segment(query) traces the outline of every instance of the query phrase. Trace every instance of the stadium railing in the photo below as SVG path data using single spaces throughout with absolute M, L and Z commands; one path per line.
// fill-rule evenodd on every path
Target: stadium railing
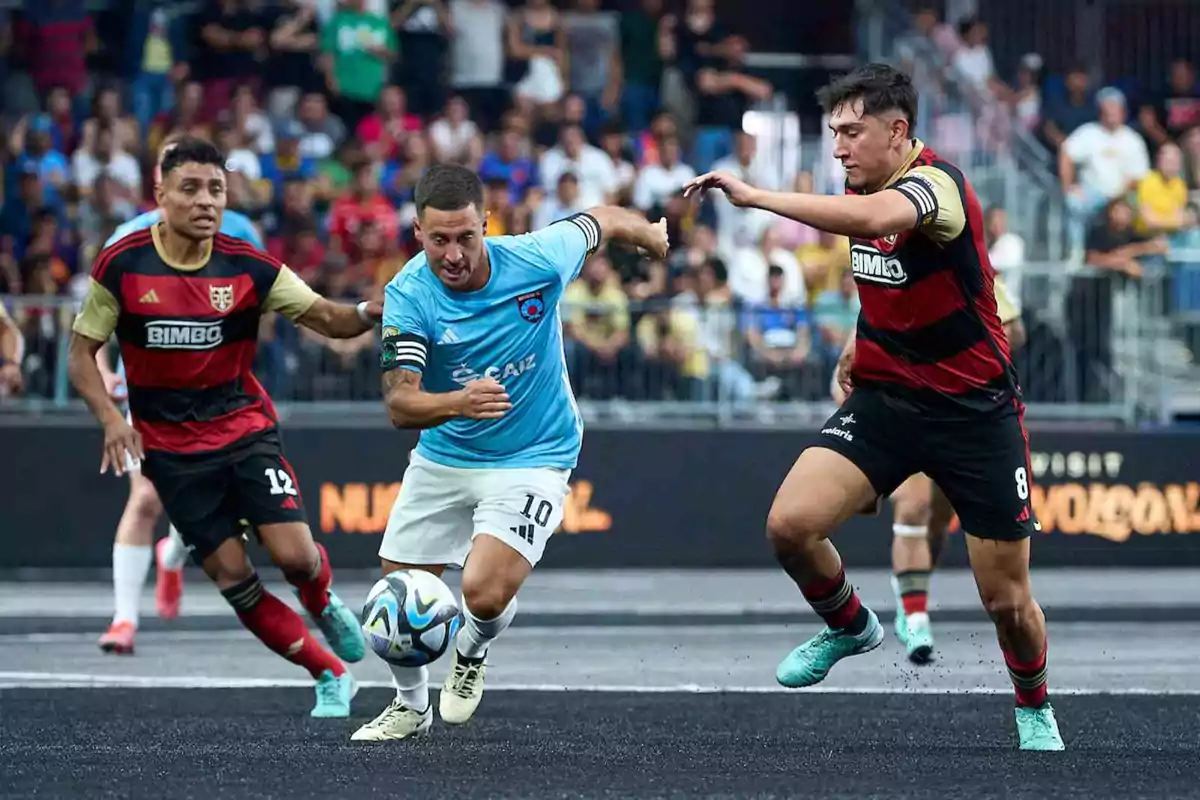
M 1030 263 L 1005 273 L 1013 291 L 1021 294 L 1027 342 L 1015 357 L 1031 419 L 1120 423 L 1167 422 L 1180 392 L 1198 393 L 1193 350 L 1200 325 L 1200 253 L 1181 253 L 1145 264 L 1141 279 L 1128 280 L 1103 271 L 1056 262 Z M 606 337 L 609 325 L 628 326 L 628 343 L 605 354 L 567 335 L 565 354 L 583 413 L 588 422 L 622 426 L 808 426 L 821 423 L 835 409 L 828 391 L 839 347 L 814 331 L 804 362 L 779 356 L 775 364 L 754 353 L 746 334 L 750 317 L 744 309 L 703 307 L 678 301 L 659 304 L 629 302 L 623 310 L 592 306 L 563 308 L 569 334 L 575 324 Z M 254 370 L 284 414 L 346 419 L 348 425 L 380 421 L 377 342 L 371 334 L 354 344 L 330 343 L 282 321 L 266 326 Z M 0 399 L 0 411 L 21 414 L 77 412 L 84 410 L 66 376 L 67 346 L 77 303 L 61 297 L 9 296 L 3 301 L 26 335 L 25 395 Z M 459 370 L 459 380 L 486 373 L 508 381 L 536 364 L 471 365 Z M 827 319 L 845 325 L 853 316 L 828 317 L 807 312 L 819 328 Z

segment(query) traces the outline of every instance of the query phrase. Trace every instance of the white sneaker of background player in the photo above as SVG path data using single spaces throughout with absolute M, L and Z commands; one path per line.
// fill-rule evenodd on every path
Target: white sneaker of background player
M 439 715 L 447 724 L 462 724 L 471 719 L 479 705 L 484 689 L 485 663 L 466 665 L 462 663 L 456 648 L 452 653 L 453 657 L 450 673 L 448 674 L 439 698 Z
M 423 713 L 407 708 L 401 702 L 397 696 L 388 707 L 378 716 L 358 729 L 351 737 L 351 741 L 375 741 L 398 740 L 419 736 L 429 732 L 432 722 L 432 705 L 426 708 Z

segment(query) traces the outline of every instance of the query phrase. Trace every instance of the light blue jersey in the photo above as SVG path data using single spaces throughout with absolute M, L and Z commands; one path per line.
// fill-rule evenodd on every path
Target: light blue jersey
M 219 232 L 231 237 L 241 239 L 250 243 L 260 250 L 266 249 L 258 231 L 248 217 L 238 212 L 226 210 L 223 215 Z M 139 215 L 117 227 L 103 246 L 107 248 L 134 232 L 151 228 L 163 219 L 161 209 L 155 209 Z M 123 359 L 118 359 L 116 373 L 123 381 L 125 377 Z
M 563 337 L 558 305 L 565 286 L 578 275 L 586 258 L 600 243 L 600 228 L 592 217 L 580 214 L 532 234 L 486 238 L 484 243 L 492 269 L 487 285 L 473 292 L 457 292 L 447 289 L 430 267 L 423 252 L 414 258 L 386 287 L 384 299 L 382 369 L 408 369 L 422 373 L 423 390 L 432 393 L 456 392 L 472 380 L 493 376 L 505 388 L 513 407 L 498 421 L 457 418 L 421 432 L 417 453 L 440 465 L 462 468 L 575 468 L 581 444 L 583 426 L 570 385 L 563 352 Z
M 266 249 L 258 231 L 248 217 L 238 212 L 228 210 L 224 212 L 219 231 L 228 236 L 247 241 L 262 251 Z M 134 232 L 151 228 L 163 219 L 161 209 L 155 209 L 139 215 L 119 226 L 104 244 L 106 248 Z

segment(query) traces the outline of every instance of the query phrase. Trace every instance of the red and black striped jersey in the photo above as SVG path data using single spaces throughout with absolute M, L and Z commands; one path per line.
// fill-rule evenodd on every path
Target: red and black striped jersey
M 971 185 L 957 167 L 943 160 L 917 140 L 910 159 L 883 188 L 901 192 L 918 210 L 917 228 L 874 241 L 851 239 L 851 264 L 861 302 L 852 379 L 856 386 L 875 386 L 912 405 L 936 414 L 969 415 L 1011 405 L 1020 393 L 997 303 L 995 272 L 989 261 L 984 235 L 981 205 Z
M 210 243 L 207 255 L 197 266 L 173 264 L 165 255 L 157 226 L 129 235 L 104 250 L 95 258 L 89 292 L 73 328 L 78 334 L 103 343 L 115 332 L 124 361 L 130 413 L 147 450 L 194 454 L 223 450 L 246 438 L 274 428 L 278 420 L 271 400 L 252 372 L 261 313 L 276 310 L 294 320 L 307 311 L 319 296 L 280 262 L 243 241 L 220 234 Z

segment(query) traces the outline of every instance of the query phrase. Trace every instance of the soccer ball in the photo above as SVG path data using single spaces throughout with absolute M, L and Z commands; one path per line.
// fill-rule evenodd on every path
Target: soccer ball
M 440 578 L 431 573 L 419 570 L 400 570 L 388 574 L 372 587 L 362 610 L 361 625 L 365 639 L 377 655 L 390 664 L 407 667 L 424 666 L 436 660 L 445 653 L 461 625 L 462 617 L 454 593 Z

